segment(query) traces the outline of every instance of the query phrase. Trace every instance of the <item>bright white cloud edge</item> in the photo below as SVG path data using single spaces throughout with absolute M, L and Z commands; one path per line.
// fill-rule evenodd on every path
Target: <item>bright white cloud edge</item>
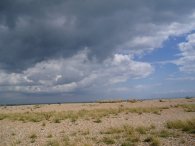
M 62 58 L 58 59 L 45 61 L 38 63 L 33 67 L 29 68 L 21 73 L 11 73 L 9 74 L 2 71 L 0 73 L 0 83 L 1 87 L 0 91 L 15 91 L 22 92 L 39 93 L 44 92 L 48 93 L 61 92 L 73 92 L 78 89 L 82 90 L 84 88 L 89 88 L 93 86 L 109 86 L 121 82 L 126 82 L 129 78 L 134 79 L 147 77 L 149 75 L 155 70 L 149 63 L 134 61 L 130 55 L 116 54 L 114 56 L 107 59 L 100 63 L 95 60 L 88 60 L 88 50 L 84 48 L 84 50 L 73 56 L 69 58 L 65 59 Z

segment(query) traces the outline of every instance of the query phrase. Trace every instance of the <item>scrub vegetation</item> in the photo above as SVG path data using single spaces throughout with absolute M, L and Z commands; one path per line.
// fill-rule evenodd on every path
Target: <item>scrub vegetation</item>
M 19 113 L 10 113 L 8 114 L 4 113 L 0 113 L 0 120 L 7 119 L 14 121 L 33 122 L 38 122 L 46 120 L 51 121 L 55 123 L 60 123 L 62 119 L 63 120 L 69 119 L 73 122 L 74 122 L 79 119 L 87 119 L 85 118 L 98 119 L 93 122 L 99 123 L 101 122 L 101 118 L 110 116 L 111 115 L 117 115 L 121 113 L 127 113 L 125 114 L 132 113 L 136 113 L 140 114 L 145 113 L 151 113 L 159 115 L 163 109 L 167 109 L 170 107 L 157 107 L 137 108 L 130 108 L 120 107 L 118 108 L 103 109 L 87 110 L 71 111 L 64 111 L 58 112 L 54 111 L 50 112 L 24 112 L 23 114 Z
M 166 127 L 170 129 L 179 129 L 185 132 L 191 133 L 195 134 L 195 119 L 189 119 L 191 120 L 186 120 L 182 121 L 182 120 L 169 121 L 166 123 Z
M 27 145 L 34 146 L 32 145 L 49 146 L 100 146 L 137 146 L 144 145 L 148 146 L 179 145 L 194 145 L 195 123 L 194 105 L 195 101 L 195 98 L 187 99 L 163 99 L 163 101 L 155 100 L 148 100 L 140 102 L 135 101 L 119 102 L 120 101 L 115 102 L 75 104 L 36 105 L 26 106 L 7 106 L 6 108 L 0 107 L 0 136 L 1 138 L 0 145 L 26 146 Z

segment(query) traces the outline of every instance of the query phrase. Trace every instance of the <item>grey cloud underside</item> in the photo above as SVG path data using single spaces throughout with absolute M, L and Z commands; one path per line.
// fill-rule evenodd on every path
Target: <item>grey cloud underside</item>
M 102 64 L 97 63 L 97 61 L 90 61 L 87 56 L 87 50 L 80 52 L 72 57 L 65 59 L 61 59 L 45 61 L 38 63 L 33 67 L 23 71 L 22 73 L 12 73 L 8 74 L 4 72 L 0 72 L 0 92 L 8 91 L 9 92 L 13 91 L 27 93 L 49 93 L 78 92 L 78 90 L 92 89 L 100 86 L 101 88 L 108 87 L 114 84 L 126 81 L 129 78 L 141 78 L 145 77 L 149 75 L 153 72 L 153 68 L 150 64 L 142 62 L 137 62 L 132 60 L 131 56 L 118 54 L 115 54 L 114 57 L 106 59 Z
M 170 35 L 174 35 L 174 33 L 162 34 L 163 30 L 168 26 L 174 22 L 179 24 L 186 23 L 186 21 L 190 20 L 189 16 L 193 13 L 195 6 L 195 0 L 165 0 L 161 1 L 153 0 L 146 1 L 142 0 L 131 1 L 127 0 L 106 0 L 102 1 L 98 0 L 44 0 L 0 0 L 0 68 L 9 71 L 22 71 L 42 61 L 61 57 L 65 58 L 70 57 L 87 47 L 90 51 L 89 56 L 98 60 L 104 60 L 112 55 L 117 50 L 134 50 L 149 49 L 159 47 L 166 38 Z M 156 44 L 147 43 L 157 36 Z M 147 36 L 151 36 L 150 40 L 144 38 Z

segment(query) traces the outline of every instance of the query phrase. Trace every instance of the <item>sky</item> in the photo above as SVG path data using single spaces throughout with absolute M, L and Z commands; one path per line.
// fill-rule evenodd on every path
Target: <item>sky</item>
M 109 0 L 33 0 L 0 0 L 0 104 L 46 103 L 59 102 L 70 102 L 91 101 L 107 99 L 126 99 L 133 98 L 138 99 L 195 96 L 195 0 L 189 0 Z

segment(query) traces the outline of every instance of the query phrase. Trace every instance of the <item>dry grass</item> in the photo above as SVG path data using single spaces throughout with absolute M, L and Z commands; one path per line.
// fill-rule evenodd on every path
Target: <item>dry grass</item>
M 31 144 L 32 143 L 34 143 L 37 137 L 38 136 L 34 133 L 29 136 Z
M 148 137 L 143 141 L 145 142 L 149 142 L 150 144 L 150 146 L 160 146 L 160 141 L 158 137 L 154 136 L 150 136 Z
M 171 137 L 175 137 L 175 133 L 171 131 L 164 129 L 158 132 L 157 133 L 158 136 L 164 138 Z
M 170 129 L 181 129 L 183 131 L 191 133 L 195 133 L 195 119 L 193 119 L 189 120 L 182 121 L 182 120 L 169 121 L 166 123 L 166 127 Z
M 45 121 L 44 123 L 43 121 L 42 126 L 45 127 L 46 125 Z
M 141 134 L 146 134 L 150 129 L 150 128 L 142 126 L 140 126 L 136 128 L 136 131 Z
M 138 134 L 132 126 L 126 125 L 124 125 L 120 127 L 111 127 L 105 130 L 100 132 L 101 135 L 105 135 L 104 136 L 102 141 L 105 143 L 105 139 L 107 143 L 106 144 L 112 144 L 117 141 L 118 143 L 118 144 L 126 146 L 124 145 L 134 145 L 141 140 L 140 139 L 140 138 Z
M 135 103 L 117 103 L 109 104 L 111 103 L 99 104 L 98 103 L 91 105 L 92 104 L 62 105 L 40 106 L 14 107 L 1 108 L 0 117 L 0 123 L 4 126 L 0 126 L 2 131 L 0 135 L 1 137 L 0 145 L 31 145 L 54 146 L 86 146 L 99 145 L 104 146 L 108 145 L 131 146 L 148 145 L 146 146 L 172 145 L 194 145 L 194 127 L 195 120 L 184 120 L 187 119 L 194 118 L 194 107 L 195 99 L 184 100 L 162 100 L 146 101 Z M 167 125 L 168 129 L 163 126 Z M 136 101 L 128 101 L 131 102 L 138 102 Z M 180 119 L 181 121 L 175 120 L 176 119 Z M 178 108 L 175 108 L 176 104 Z
M 183 109 L 187 112 L 195 112 L 195 104 L 180 104 L 182 105 L 178 105 L 183 108 L 185 108 Z
M 76 144 L 74 143 L 70 143 L 70 141 L 69 137 L 65 135 L 65 137 L 64 135 L 61 139 L 57 139 L 53 138 L 53 136 L 49 134 L 47 138 L 50 138 L 46 143 L 44 146 L 71 146 L 69 145 L 73 146 Z
M 102 122 L 101 119 L 97 118 L 99 119 L 94 120 L 93 122 L 97 123 L 101 123 Z
M 115 140 L 111 137 L 106 136 L 102 138 L 102 142 L 108 145 L 116 143 L 115 142 Z
M 45 146 L 60 146 L 59 142 L 56 140 L 49 140 Z
M 34 105 L 33 109 L 34 107 L 34 109 L 41 108 L 41 105 Z
M 17 146 L 21 144 L 21 141 L 17 139 L 13 141 L 12 140 L 11 146 Z
M 117 145 L 126 146 L 134 146 L 139 145 L 139 141 L 140 143 L 143 139 L 143 142 L 147 143 L 151 146 L 159 146 L 161 145 L 160 138 L 176 137 L 176 133 L 171 130 L 165 129 L 160 130 L 160 131 L 157 129 L 155 129 L 154 125 L 148 126 L 149 127 L 143 126 L 133 127 L 129 125 L 122 125 L 124 126 L 116 127 L 111 127 L 100 132 L 101 135 L 103 135 L 103 137 L 101 141 L 102 142 L 108 145 L 117 143 Z
M 0 120 L 7 119 L 14 121 L 33 122 L 38 122 L 46 120 L 51 121 L 52 121 L 55 123 L 60 123 L 61 120 L 69 119 L 73 122 L 74 122 L 80 118 L 86 118 L 99 119 L 99 120 L 104 117 L 106 117 L 112 115 L 117 115 L 121 113 L 127 113 L 125 114 L 132 113 L 139 113 L 137 114 L 147 113 L 160 114 L 160 112 L 164 109 L 168 109 L 168 107 L 160 107 L 136 108 L 119 107 L 119 108 L 102 109 L 86 110 L 73 111 L 69 111 L 53 112 L 55 111 L 49 112 L 26 112 L 22 114 L 20 113 L 0 113 Z
M 34 139 L 38 138 L 36 137 L 38 136 L 34 133 L 30 135 L 29 138 Z
M 127 142 L 122 143 L 121 146 L 136 146 L 136 144 L 131 142 L 125 141 Z
M 52 134 L 48 134 L 47 137 L 48 138 L 52 138 L 54 136 Z
M 103 131 L 101 131 L 101 134 L 118 134 L 124 132 L 125 128 L 124 130 L 124 127 L 113 127 L 109 128 Z M 132 130 L 133 130 L 133 129 L 132 128 Z

